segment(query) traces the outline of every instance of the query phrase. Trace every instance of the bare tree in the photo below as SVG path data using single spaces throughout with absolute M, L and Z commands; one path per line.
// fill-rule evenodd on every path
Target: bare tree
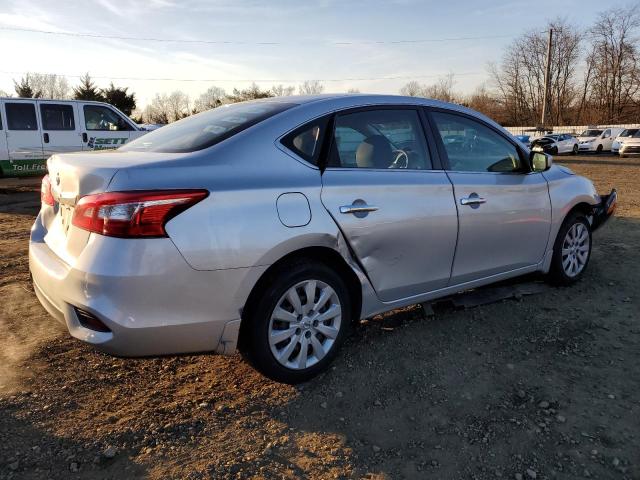
M 400 89 L 400 95 L 410 96 L 414 97 L 423 96 L 423 86 L 419 82 L 415 81 L 411 81 L 406 84 Z
M 496 95 L 487 88 L 486 84 L 483 84 L 476 88 L 474 92 L 468 96 L 464 102 L 466 106 L 482 113 L 501 123 L 504 121 L 504 112 L 496 99 Z
M 69 83 L 66 77 L 54 74 L 47 74 L 31 73 L 31 80 L 35 90 L 41 92 L 41 98 L 50 99 L 70 99 L 70 88 Z
M 27 73 L 21 78 L 19 82 L 14 80 L 15 91 L 19 97 L 34 98 L 57 99 L 68 99 L 70 90 L 69 84 L 66 77 L 53 74 Z
M 299 86 L 299 95 L 308 95 L 321 94 L 324 90 L 324 85 L 318 80 L 307 80 Z
M 623 9 L 612 9 L 600 14 L 599 18 L 589 32 L 589 50 L 587 61 L 583 99 L 595 114 L 590 120 L 598 122 L 616 123 L 636 119 L 637 96 L 640 91 L 640 71 L 637 33 L 640 26 L 640 14 L 636 6 L 630 6 Z M 586 106 L 582 105 L 581 111 L 585 112 Z
M 439 78 L 434 84 L 426 86 L 423 91 L 423 96 L 447 102 L 459 102 L 458 97 L 453 89 L 455 82 L 453 73 L 451 73 Z
M 271 89 L 272 94 L 273 92 L 273 96 L 279 97 L 284 96 L 288 96 L 292 95 L 295 91 L 295 87 L 291 86 L 289 86 L 285 87 L 284 85 L 280 84 L 278 85 L 274 85 Z
M 143 112 L 143 118 L 146 123 L 157 123 L 164 124 L 174 122 L 190 115 L 189 105 L 189 99 L 188 95 L 181 91 L 177 90 L 169 94 L 157 94 Z
M 489 64 L 489 70 L 500 102 L 507 115 L 506 122 L 512 124 L 538 124 L 541 112 L 544 93 L 544 77 L 547 49 L 547 33 L 536 30 L 524 34 L 507 48 L 499 65 Z M 552 46 L 550 79 L 551 93 L 551 108 L 553 123 L 559 124 L 572 120 L 569 115 L 577 97 L 576 70 L 580 59 L 581 35 L 577 29 L 561 19 L 548 23 L 547 28 L 552 28 L 554 32 Z
M 222 105 L 226 97 L 226 93 L 224 89 L 214 86 L 210 87 L 195 100 L 194 109 L 196 113 L 201 112 L 215 108 Z
M 427 85 L 415 81 L 411 81 L 404 85 L 400 90 L 401 95 L 420 97 L 430 98 L 448 102 L 460 102 L 459 96 L 455 93 L 453 88 L 455 83 L 454 74 L 450 73 L 439 78 L 435 83 Z

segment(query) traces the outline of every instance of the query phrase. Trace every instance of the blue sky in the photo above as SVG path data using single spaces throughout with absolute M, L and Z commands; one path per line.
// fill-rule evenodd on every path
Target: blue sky
M 318 0 L 311 2 L 288 0 L 259 1 L 165 0 L 128 1 L 108 0 L 57 1 L 42 0 L 0 0 L 0 42 L 4 46 L 0 68 L 0 90 L 13 93 L 13 79 L 28 71 L 67 74 L 72 85 L 78 81 L 74 76 L 88 71 L 95 77 L 159 78 L 207 80 L 194 82 L 115 79 L 116 85 L 130 86 L 143 106 L 155 94 L 180 89 L 195 97 L 213 84 L 230 91 L 233 87 L 246 87 L 253 78 L 264 89 L 276 84 L 296 85 L 305 79 L 322 79 L 327 93 L 355 88 L 363 92 L 397 93 L 400 87 L 411 79 L 429 83 L 450 72 L 455 74 L 456 89 L 465 94 L 487 80 L 487 62 L 499 60 L 504 49 L 514 37 L 530 29 L 544 29 L 546 20 L 562 17 L 581 27 L 587 27 L 608 3 L 581 0 L 547 1 L 506 1 L 502 2 L 389 0 L 383 1 Z M 231 44 L 197 44 L 74 37 L 5 30 L 1 27 L 67 32 L 84 32 L 114 36 L 167 38 L 189 40 L 235 41 Z M 459 41 L 403 43 L 371 43 L 488 36 L 501 37 Z M 108 78 L 95 78 L 100 85 L 108 84 Z M 259 45 L 260 42 L 277 42 L 277 45 Z M 335 42 L 351 42 L 345 46 Z

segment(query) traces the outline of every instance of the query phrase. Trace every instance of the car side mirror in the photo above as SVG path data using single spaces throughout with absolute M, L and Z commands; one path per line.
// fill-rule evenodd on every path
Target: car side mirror
M 530 162 L 533 172 L 543 172 L 548 170 L 553 165 L 552 157 L 544 153 L 540 152 L 536 152 L 532 151 L 529 158 Z

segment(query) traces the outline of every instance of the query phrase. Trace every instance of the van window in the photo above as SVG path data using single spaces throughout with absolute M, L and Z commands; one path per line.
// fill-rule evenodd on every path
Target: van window
M 40 104 L 41 118 L 43 126 L 43 130 L 75 130 L 75 123 L 74 119 L 73 108 L 71 105 L 57 104 Z
M 107 107 L 96 105 L 85 105 L 84 108 L 85 126 L 86 130 L 93 131 L 127 131 L 132 130 L 131 126 L 119 115 L 114 111 Z
M 9 130 L 37 130 L 38 128 L 35 109 L 35 105 L 31 103 L 6 103 L 5 105 L 7 116 L 7 125 Z

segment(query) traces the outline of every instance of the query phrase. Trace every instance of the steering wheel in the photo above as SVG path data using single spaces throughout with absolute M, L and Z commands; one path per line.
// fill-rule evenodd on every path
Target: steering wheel
M 388 168 L 397 169 L 408 169 L 409 159 L 408 154 L 403 150 L 397 149 L 392 152 L 395 154 L 395 158 Z

